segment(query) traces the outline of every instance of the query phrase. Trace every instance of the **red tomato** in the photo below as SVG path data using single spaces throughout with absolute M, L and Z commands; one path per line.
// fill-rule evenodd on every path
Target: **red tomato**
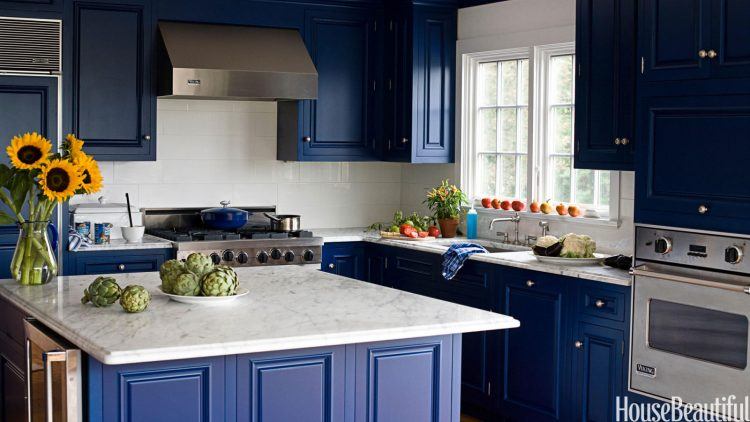
M 402 235 L 406 235 L 406 233 L 405 233 L 407 229 L 412 229 L 413 231 L 413 227 L 410 225 L 406 224 L 402 224 L 399 230 Z
M 441 234 L 440 233 L 439 229 L 435 226 L 432 226 L 428 228 L 428 235 L 432 237 L 437 237 Z
M 402 232 L 403 235 L 409 237 L 415 237 L 411 235 L 413 234 L 411 233 L 417 233 L 417 232 L 412 226 L 408 226 L 404 228 Z
M 428 232 L 426 231 L 419 231 L 418 234 L 419 237 L 422 238 L 426 238 L 428 236 Z
M 416 232 L 418 231 L 412 229 L 412 230 L 408 232 L 407 236 L 413 238 L 418 238 L 419 236 L 419 232 Z

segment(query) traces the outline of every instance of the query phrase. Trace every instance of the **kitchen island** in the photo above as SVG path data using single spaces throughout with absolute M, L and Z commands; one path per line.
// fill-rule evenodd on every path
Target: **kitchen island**
M 150 307 L 141 314 L 127 314 L 117 305 L 102 309 L 79 303 L 84 288 L 93 280 L 92 276 L 59 277 L 46 286 L 24 287 L 10 280 L 0 281 L 0 296 L 85 352 L 84 412 L 89 420 L 156 420 L 161 421 L 222 420 L 424 420 L 457 421 L 459 417 L 461 333 L 519 327 L 519 321 L 509 317 L 328 274 L 310 265 L 237 269 L 240 281 L 251 293 L 226 306 L 209 307 L 172 302 L 158 290 L 159 273 L 134 273 L 117 275 L 119 285 L 141 284 L 153 294 Z

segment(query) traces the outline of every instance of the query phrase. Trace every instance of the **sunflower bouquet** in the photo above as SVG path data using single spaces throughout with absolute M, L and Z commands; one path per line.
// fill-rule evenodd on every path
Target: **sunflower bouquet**
M 6 205 L 9 212 L 0 211 L 0 224 L 18 224 L 21 230 L 18 242 L 11 264 L 11 275 L 22 284 L 43 284 L 51 280 L 57 273 L 57 264 L 47 234 L 50 218 L 57 204 L 69 200 L 74 194 L 95 193 L 101 189 L 103 180 L 97 162 L 82 151 L 84 142 L 71 134 L 66 137 L 59 152 L 52 152 L 52 143 L 36 132 L 15 136 L 6 149 L 11 165 L 0 164 L 0 201 Z

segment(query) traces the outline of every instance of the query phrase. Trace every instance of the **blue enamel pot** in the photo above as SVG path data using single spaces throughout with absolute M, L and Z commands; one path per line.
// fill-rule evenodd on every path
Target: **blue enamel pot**
M 241 209 L 229 207 L 230 201 L 221 201 L 221 207 L 206 209 L 201 211 L 201 218 L 204 224 L 210 228 L 220 230 L 231 230 L 240 228 L 246 224 L 250 213 L 247 211 Z

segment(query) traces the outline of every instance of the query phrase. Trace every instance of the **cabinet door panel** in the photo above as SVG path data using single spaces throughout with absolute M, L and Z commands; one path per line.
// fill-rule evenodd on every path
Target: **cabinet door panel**
M 710 5 L 710 0 L 642 0 L 641 12 L 642 16 L 639 31 L 642 35 L 641 54 L 645 60 L 644 79 L 648 81 L 704 78 L 709 75 L 711 61 L 698 55 L 699 50 L 711 50 Z
M 155 159 L 154 134 L 155 122 L 152 118 L 155 102 L 151 69 L 151 27 L 149 6 L 106 3 L 74 3 L 72 63 L 73 77 L 71 96 L 73 100 L 73 131 L 86 142 L 85 150 L 100 160 L 132 160 Z
M 0 0 L 0 9 L 27 11 L 34 12 L 62 12 L 63 0 Z
M 712 48 L 717 49 L 718 55 L 711 76 L 722 77 L 748 77 L 750 73 L 750 24 L 750 2 L 743 0 L 713 0 L 714 7 L 712 27 L 713 37 Z
M 577 354 L 574 359 L 574 366 L 573 375 L 576 380 L 574 384 L 579 390 L 575 392 L 577 399 L 576 421 L 604 422 L 612 422 L 616 420 L 616 397 L 624 395 L 623 375 L 624 371 L 623 362 L 624 335 L 622 331 L 585 323 L 580 323 L 577 329 L 576 340 L 581 342 L 582 346 L 576 350 Z
M 0 386 L 0 420 L 9 421 L 20 421 L 25 420 L 26 408 L 26 391 L 25 378 L 22 370 L 14 365 L 9 361 L 0 356 L 1 373 Z
M 115 255 L 108 253 L 94 253 L 76 252 L 81 255 L 74 258 L 75 262 L 74 270 L 76 275 L 93 274 L 108 274 L 138 272 L 147 272 L 158 271 L 171 252 L 171 251 L 149 254 L 129 254 Z
M 750 95 L 724 95 L 720 96 L 658 98 L 644 98 L 641 138 L 644 144 L 638 152 L 643 161 L 636 175 L 636 221 L 641 222 L 740 233 L 750 233 L 747 222 L 750 211 L 750 186 L 737 172 L 746 167 L 746 157 L 750 156 L 750 143 L 747 138 L 750 128 Z M 700 205 L 708 207 L 708 212 L 699 213 Z
M 304 125 L 311 140 L 303 144 L 303 156 L 308 157 L 317 157 L 329 159 L 352 157 L 369 157 L 373 154 L 368 121 L 372 98 L 370 67 L 371 63 L 372 26 L 374 21 L 365 12 L 309 12 L 306 19 L 305 40 L 318 72 L 318 100 L 303 102 Z
M 633 160 L 633 146 L 635 127 L 635 54 L 636 0 L 622 0 L 602 2 L 594 0 L 577 1 L 577 32 L 576 51 L 577 71 L 576 75 L 575 152 L 575 168 L 622 170 L 632 170 Z M 624 138 L 630 141 L 624 146 L 615 140 Z
M 330 273 L 360 280 L 365 280 L 365 252 L 364 245 L 358 242 L 345 242 L 343 243 L 336 243 L 326 244 L 323 249 L 323 255 L 321 265 L 322 270 Z

